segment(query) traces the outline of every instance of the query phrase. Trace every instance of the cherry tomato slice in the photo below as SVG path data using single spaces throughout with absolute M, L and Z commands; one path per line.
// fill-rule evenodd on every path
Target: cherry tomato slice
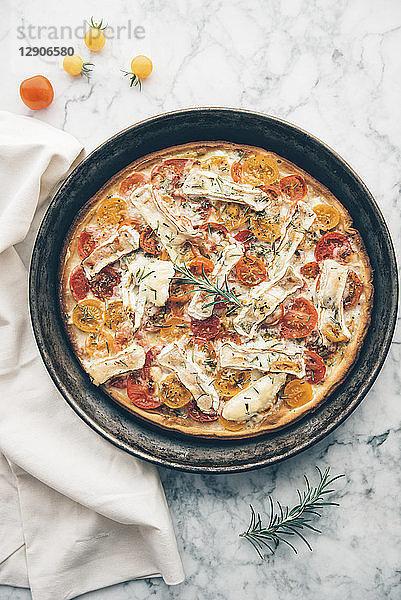
M 142 379 L 140 374 L 134 373 L 130 373 L 127 378 L 127 393 L 128 397 L 133 404 L 139 408 L 146 410 L 153 410 L 160 407 L 162 403 L 157 397 L 153 395 L 153 391 L 150 384 Z
M 240 370 L 224 368 L 218 372 L 213 384 L 219 395 L 225 398 L 230 398 L 245 388 L 250 384 L 252 371 L 250 369 L 246 370 Z
M 139 243 L 141 248 L 146 252 L 155 256 L 159 256 L 162 252 L 162 247 L 158 239 L 156 234 L 150 226 L 146 226 L 140 235 L 140 239 Z
M 97 211 L 97 221 L 100 227 L 115 227 L 125 219 L 127 214 L 127 203 L 123 199 L 116 197 L 108 198 L 102 201 Z
M 343 298 L 344 309 L 348 309 L 354 307 L 358 302 L 362 293 L 363 288 L 363 284 L 357 274 L 352 270 L 350 270 L 347 276 L 346 285 Z
M 188 263 L 188 267 L 190 271 L 196 275 L 201 275 L 203 274 L 210 275 L 214 269 L 214 263 L 209 259 L 203 256 L 199 255 L 193 259 Z
M 106 330 L 102 329 L 101 331 L 97 332 L 90 332 L 87 337 L 85 341 L 85 349 L 89 355 L 95 358 L 102 358 L 107 356 L 114 351 L 114 343 L 113 336 Z
M 90 288 L 93 294 L 98 298 L 102 300 L 112 297 L 114 291 L 114 287 L 120 283 L 121 279 L 121 275 L 114 268 L 110 266 L 106 266 L 98 273 L 94 277 L 90 283 Z
M 200 320 L 192 318 L 191 321 L 191 330 L 194 336 L 204 339 L 209 340 L 215 338 L 221 329 L 222 325 L 218 316 L 214 315 L 204 320 Z
M 338 211 L 331 205 L 322 203 L 315 206 L 313 210 L 316 215 L 316 220 L 318 225 L 321 230 L 327 231 L 332 229 L 338 225 L 340 219 L 340 215 Z
M 284 394 L 281 398 L 285 399 L 286 404 L 292 408 L 297 408 L 302 406 L 306 404 L 312 400 L 313 395 L 313 391 L 311 385 L 307 381 L 298 379 L 294 379 L 287 384 L 284 389 Z
M 272 219 L 272 217 L 264 214 L 253 213 L 250 218 L 250 227 L 253 234 L 260 240 L 269 242 L 273 242 L 279 238 L 281 234 L 281 228 L 279 223 Z
M 296 339 L 302 338 L 308 336 L 316 326 L 318 318 L 318 313 L 312 302 L 303 297 L 299 297 L 286 307 L 281 321 L 280 330 L 281 333 L 285 338 Z
M 180 338 L 186 333 L 188 332 L 189 327 L 188 322 L 181 318 L 176 316 L 168 318 L 160 328 L 160 340 L 169 342 Z
M 219 219 L 223 220 L 226 226 L 229 231 L 236 229 L 240 227 L 246 223 L 248 216 L 247 217 L 248 209 L 244 207 L 237 203 L 231 202 L 226 203 L 222 204 L 219 210 Z
M 290 175 L 285 177 L 280 180 L 280 189 L 292 202 L 296 202 L 303 199 L 305 196 L 307 191 L 307 187 L 305 181 L 303 177 L 299 175 Z
M 207 413 L 203 412 L 197 405 L 194 399 L 192 399 L 187 406 L 188 413 L 193 420 L 204 423 L 211 422 L 218 420 L 218 414 L 214 411 Z
M 349 239 L 343 234 L 339 232 L 326 232 L 319 240 L 315 248 L 315 257 L 318 262 L 328 259 L 333 259 L 343 263 L 352 253 L 352 248 Z
M 192 159 L 181 159 L 177 158 L 175 159 L 167 159 L 158 164 L 152 169 L 151 176 L 151 182 L 155 188 L 163 190 L 168 193 L 177 189 L 182 183 L 183 177 L 192 164 Z
M 235 268 L 236 277 L 240 283 L 248 287 L 254 287 L 267 279 L 267 269 L 265 263 L 259 258 L 247 254 L 244 256 L 236 263 Z
M 313 261 L 308 263 L 307 263 L 301 267 L 300 271 L 303 276 L 307 279 L 316 279 L 319 274 L 320 270 L 319 264 L 317 262 Z
M 237 161 L 233 162 L 233 163 L 231 167 L 231 176 L 234 182 L 239 183 L 241 183 L 242 179 L 242 166 L 240 162 Z
M 315 352 L 310 350 L 305 352 L 304 356 L 305 358 L 306 380 L 307 381 L 312 384 L 316 384 L 321 382 L 324 379 L 326 371 L 326 367 L 323 359 Z
M 279 173 L 277 166 L 274 160 L 261 155 L 249 157 L 245 159 L 242 165 L 242 180 L 246 183 L 253 185 L 269 185 L 278 179 Z
M 139 172 L 133 172 L 128 176 L 124 178 L 120 185 L 119 190 L 120 195 L 128 197 L 135 189 L 147 183 L 149 179 L 147 175 Z
M 170 408 L 176 409 L 185 406 L 194 398 L 190 392 L 181 382 L 176 375 L 172 374 L 166 377 L 159 385 L 159 396 L 163 403 Z
M 84 259 L 88 257 L 96 247 L 97 243 L 94 236 L 95 228 L 84 228 L 78 238 L 77 243 L 77 251 L 80 257 L 80 258 Z
M 116 376 L 110 379 L 107 383 L 112 386 L 118 389 L 126 389 L 127 387 L 127 378 L 126 374 L 121 376 Z
M 90 287 L 89 282 L 87 278 L 84 270 L 82 266 L 78 264 L 71 273 L 69 280 L 69 284 L 72 296 L 78 302 L 84 299 L 87 295 L 89 291 Z
M 226 158 L 222 156 L 212 156 L 203 161 L 201 161 L 200 165 L 201 169 L 213 171 L 221 175 L 225 176 L 230 174 L 230 166 Z
M 96 332 L 100 330 L 103 325 L 104 319 L 104 314 L 102 305 L 98 300 L 88 299 L 81 302 L 75 306 L 72 312 L 72 320 L 75 326 L 79 329 L 86 332 Z
M 239 242 L 245 245 L 246 246 L 248 246 L 253 239 L 254 237 L 252 231 L 248 230 L 241 230 L 234 235 L 234 239 Z
M 105 316 L 105 326 L 112 330 L 117 331 L 124 322 L 127 321 L 127 315 L 123 306 L 122 301 L 116 301 L 107 303 L 106 307 Z

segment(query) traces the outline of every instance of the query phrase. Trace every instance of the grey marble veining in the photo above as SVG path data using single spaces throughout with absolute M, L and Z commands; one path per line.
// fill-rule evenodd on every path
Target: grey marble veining
M 0 49 L 11 59 L 4 68 L 8 86 L 2 90 L 1 108 L 24 114 L 31 114 L 18 99 L 18 83 L 25 77 L 41 72 L 53 81 L 57 95 L 51 108 L 34 116 L 66 130 L 84 142 L 88 151 L 117 131 L 148 116 L 183 107 L 211 105 L 241 107 L 282 117 L 313 133 L 341 154 L 367 183 L 384 214 L 399 251 L 401 244 L 401 108 L 401 3 L 397 0 L 340 0 L 336 2 L 312 0 L 222 0 L 137 0 L 98 1 L 87 9 L 112 24 L 123 24 L 129 19 L 147 30 L 144 40 L 113 40 L 92 62 L 97 63 L 91 82 L 69 79 L 54 59 L 19 57 L 18 47 L 29 43 L 16 39 L 16 28 L 21 22 L 39 24 L 75 24 L 92 15 L 82 13 L 82 3 L 72 0 L 66 16 L 63 5 L 44 0 L 29 5 L 23 0 L 15 0 L 9 8 L 2 4 L 4 32 L 0 37 Z M 186 573 L 186 582 L 170 589 L 159 579 L 126 583 L 82 596 L 87 600 L 177 599 L 228 600 L 289 600 L 295 598 L 342 600 L 401 599 L 401 376 L 400 371 L 401 335 L 398 327 L 388 359 L 371 392 L 347 422 L 312 449 L 280 465 L 255 472 L 226 476 L 201 476 L 160 469 L 172 513 Z M 303 472 L 313 479 L 316 464 L 347 476 L 337 484 L 340 507 L 326 510 L 318 524 L 325 534 L 309 536 L 314 552 L 299 544 L 298 556 L 283 546 L 264 563 L 238 534 L 247 527 L 250 502 L 259 510 L 267 509 L 268 494 L 286 503 L 295 502 L 295 488 L 302 485 Z M 128 68 L 131 58 L 138 53 L 148 54 L 154 62 L 154 73 L 144 84 L 142 93 L 130 88 L 119 70 Z M 29 600 L 30 592 L 0 586 L 0 600 Z M 90 58 L 81 41 L 75 41 L 75 51 L 86 59 Z M 45 38 L 41 45 L 51 45 Z

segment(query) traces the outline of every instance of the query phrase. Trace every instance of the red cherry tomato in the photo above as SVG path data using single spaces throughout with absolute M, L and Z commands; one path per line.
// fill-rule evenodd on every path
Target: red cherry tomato
M 215 338 L 221 329 L 221 323 L 219 318 L 215 315 L 203 320 L 191 319 L 191 330 L 194 336 L 207 340 Z
M 290 175 L 285 177 L 280 180 L 280 189 L 292 202 L 296 202 L 303 199 L 305 196 L 307 191 L 307 187 L 305 181 L 303 177 L 298 175 Z
M 231 169 L 231 176 L 234 182 L 239 183 L 241 183 L 242 179 L 242 166 L 240 162 L 237 161 L 232 164 Z
M 114 268 L 110 266 L 105 266 L 99 273 L 95 275 L 90 284 L 90 288 L 93 294 L 98 298 L 102 300 L 109 298 L 113 295 L 114 287 L 120 283 L 121 276 Z
M 125 376 L 116 376 L 109 380 L 107 384 L 111 385 L 116 388 L 121 389 L 125 389 L 127 386 L 127 376 L 123 375 Z
M 89 282 L 82 266 L 78 264 L 71 273 L 69 281 L 70 288 L 73 298 L 78 302 L 84 299 L 89 291 L 90 287 Z
M 346 259 L 352 252 L 352 248 L 349 239 L 343 234 L 339 232 L 332 232 L 330 231 L 323 235 L 319 240 L 315 248 L 315 257 L 318 262 L 328 259 L 333 259 L 341 262 L 346 260 Z
M 124 178 L 120 185 L 119 190 L 120 195 L 125 196 L 129 196 L 132 192 L 134 190 L 138 187 L 147 183 L 149 180 L 148 176 L 142 173 L 138 172 L 133 172 L 128 176 Z
M 206 413 L 201 410 L 196 404 L 195 400 L 191 400 L 187 405 L 188 413 L 193 420 L 204 423 L 216 421 L 218 419 L 218 415 L 214 410 L 210 413 Z
M 363 284 L 357 274 L 352 270 L 350 270 L 347 276 L 346 285 L 343 298 L 344 309 L 348 309 L 354 307 L 358 302 L 362 293 L 363 288 Z
M 145 410 L 152 410 L 161 406 L 162 404 L 159 399 L 154 396 L 152 386 L 142 378 L 141 373 L 129 373 L 127 380 L 127 394 L 131 402 L 138 407 Z
M 260 259 L 254 256 L 249 255 L 245 255 L 235 264 L 235 271 L 238 281 L 242 284 L 249 287 L 253 287 L 259 284 L 267 278 L 267 269 L 265 263 Z
M 284 314 L 281 320 L 280 331 L 285 338 L 298 339 L 308 336 L 316 326 L 318 318 L 318 313 L 312 302 L 302 297 L 297 298 L 285 308 Z
M 322 358 L 314 351 L 309 350 L 304 353 L 305 360 L 306 380 L 312 384 L 316 384 L 320 382 L 324 379 L 326 371 L 326 367 Z
M 96 240 L 94 235 L 96 230 L 95 228 L 84 228 L 78 238 L 77 243 L 77 251 L 80 257 L 80 258 L 84 259 L 88 257 L 93 251 L 97 244 Z
M 300 271 L 303 276 L 307 279 L 316 279 L 319 274 L 320 270 L 319 264 L 317 262 L 313 261 L 307 263 L 301 267 Z
M 49 80 L 45 77 L 41 75 L 37 75 L 24 80 L 20 85 L 20 95 L 22 100 L 26 106 L 33 110 L 39 110 L 47 108 L 52 103 L 54 96 L 53 88 Z
M 139 243 L 141 248 L 146 252 L 155 256 L 159 256 L 162 252 L 162 248 L 160 243 L 153 229 L 147 225 L 140 235 L 140 239 Z
M 191 166 L 193 161 L 188 159 L 178 159 L 168 159 L 156 164 L 152 170 L 150 179 L 155 188 L 162 189 L 167 192 L 171 192 L 174 191 L 181 186 L 183 178 L 185 174 Z
M 239 242 L 245 245 L 249 245 L 249 244 L 253 238 L 254 239 L 253 233 L 249 230 L 241 230 L 234 235 L 234 239 Z

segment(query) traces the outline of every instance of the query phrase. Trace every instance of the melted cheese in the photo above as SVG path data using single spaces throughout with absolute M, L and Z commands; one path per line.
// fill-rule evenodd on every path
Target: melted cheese
M 96 247 L 90 255 L 82 261 L 82 265 L 88 278 L 91 278 L 106 266 L 114 262 L 123 256 L 128 254 L 139 248 L 139 233 L 133 227 L 127 226 L 123 226 L 115 233 L 106 239 L 103 243 Z
M 329 259 L 324 261 L 322 266 L 319 287 L 316 294 L 316 302 L 319 316 L 318 323 L 318 327 L 325 338 L 332 339 L 332 336 L 343 338 L 343 341 L 350 339 L 351 335 L 345 323 L 343 308 L 343 298 L 349 267 L 340 264 L 333 260 Z
M 224 283 L 226 277 L 244 253 L 241 245 L 234 242 L 224 247 L 216 263 L 212 273 L 209 279 L 217 285 L 221 287 Z M 202 320 L 211 316 L 213 312 L 213 305 L 207 306 L 213 298 L 206 293 L 198 290 L 194 295 L 188 307 L 188 313 L 191 317 Z
M 207 412 L 218 407 L 219 399 L 216 391 L 209 378 L 206 377 L 197 364 L 192 361 L 186 356 L 184 351 L 175 343 L 171 343 L 163 349 L 157 357 L 157 361 L 159 365 L 174 372 L 183 384 L 191 393 L 200 409 Z
M 179 246 L 183 245 L 188 239 L 195 239 L 200 237 L 198 233 L 194 231 L 192 227 L 188 227 L 188 223 L 181 222 L 168 212 L 165 207 L 161 197 L 156 191 L 152 194 L 152 186 L 148 184 L 133 191 L 131 195 L 130 200 L 149 226 L 156 232 L 163 246 L 169 255 L 171 260 L 175 262 L 180 255 Z
M 126 263 L 127 269 L 122 278 L 121 285 L 123 306 L 130 312 L 134 313 L 134 330 L 138 329 L 141 323 L 145 309 L 146 304 L 150 303 L 156 306 L 163 306 L 166 302 L 169 296 L 169 288 L 170 282 L 174 275 L 175 271 L 173 264 L 169 261 L 163 261 L 158 259 L 145 257 L 143 254 L 138 254 L 134 259 Z
M 275 278 L 284 272 L 305 234 L 309 229 L 315 220 L 316 216 L 312 209 L 304 202 L 299 202 L 295 211 L 288 223 L 285 234 L 280 243 L 275 257 L 269 269 L 269 274 L 271 278 Z
M 97 359 L 87 363 L 86 366 L 87 370 L 95 385 L 99 385 L 105 382 L 112 377 L 120 375 L 129 371 L 140 369 L 143 367 L 145 360 L 145 352 L 143 348 L 135 343 L 132 343 L 124 349 L 124 350 L 113 356 L 101 359 Z
M 258 326 L 262 322 L 290 295 L 302 287 L 303 283 L 302 279 L 296 274 L 290 265 L 283 275 L 271 281 L 264 282 L 255 287 L 250 293 L 240 299 L 246 302 L 245 306 L 233 320 L 234 326 L 237 332 L 242 335 L 251 338 L 255 336 Z
M 286 348 L 280 349 L 281 343 L 276 343 L 262 347 L 253 347 L 249 345 L 244 345 L 240 346 L 230 342 L 223 342 L 218 349 L 218 362 L 220 368 L 253 369 L 264 372 L 278 372 L 292 374 L 300 378 L 305 377 L 305 365 L 302 353 L 300 348 L 294 351 Z
M 222 411 L 223 418 L 234 421 L 245 421 L 256 415 L 262 411 L 265 411 L 273 406 L 277 393 L 285 382 L 286 378 L 286 374 L 279 374 L 275 375 L 266 375 L 255 381 L 248 387 L 241 391 L 226 402 Z
M 269 198 L 263 191 L 248 184 L 238 184 L 230 181 L 211 171 L 199 170 L 193 169 L 186 178 L 181 189 L 182 193 L 189 199 L 202 197 L 211 200 L 217 200 L 225 202 L 232 202 L 251 206 L 255 211 L 260 211 L 266 208 L 269 203 Z

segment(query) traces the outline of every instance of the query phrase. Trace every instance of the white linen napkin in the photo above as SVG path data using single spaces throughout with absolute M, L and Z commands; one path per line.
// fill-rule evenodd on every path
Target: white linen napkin
M 72 136 L 36 120 L 0 111 L 0 446 L 0 583 L 31 588 L 34 600 L 67 600 L 88 591 L 135 578 L 162 576 L 169 585 L 183 581 L 183 572 L 168 508 L 157 471 L 154 467 L 119 450 L 91 430 L 70 408 L 56 389 L 43 365 L 34 341 L 28 313 L 27 270 L 21 257 L 27 259 L 33 240 L 31 223 L 38 208 L 45 203 L 49 193 L 66 173 L 83 148 Z M 14 246 L 26 239 L 25 246 L 18 245 L 20 255 Z

